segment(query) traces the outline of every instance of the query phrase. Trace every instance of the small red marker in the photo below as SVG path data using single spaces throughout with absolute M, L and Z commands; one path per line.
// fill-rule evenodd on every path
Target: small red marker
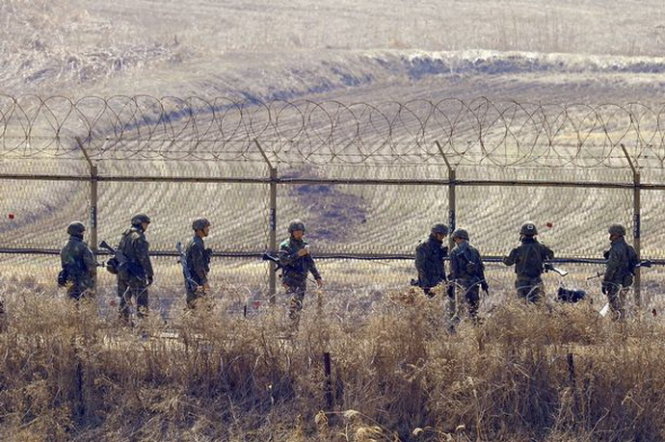
M 546 225 L 548 228 L 552 228 L 553 226 L 554 225 L 550 222 L 547 222 Z
M 14 219 L 15 215 L 13 213 L 9 213 L 8 216 L 9 219 Z

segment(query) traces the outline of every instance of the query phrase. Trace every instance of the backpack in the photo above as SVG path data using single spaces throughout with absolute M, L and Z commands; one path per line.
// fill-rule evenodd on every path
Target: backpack
M 529 243 L 523 245 L 523 265 L 522 270 L 525 275 L 532 278 L 538 277 L 542 274 L 543 264 L 543 260 L 541 252 L 541 248 L 539 243 Z

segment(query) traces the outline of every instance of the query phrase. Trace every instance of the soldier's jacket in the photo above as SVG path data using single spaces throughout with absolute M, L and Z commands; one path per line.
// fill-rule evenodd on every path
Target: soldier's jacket
M 153 270 L 148 252 L 149 252 L 149 244 L 143 231 L 136 227 L 132 227 L 123 233 L 117 249 L 116 257 L 119 262 L 119 271 L 120 275 L 133 276 L 140 279 L 149 278 L 153 278 Z
M 480 254 L 477 249 L 472 246 L 466 241 L 457 245 L 450 253 L 451 267 L 451 279 L 455 280 L 459 280 L 470 283 L 475 283 L 485 279 L 484 272 L 484 265 L 481 259 Z
M 637 262 L 637 255 L 633 247 L 626 243 L 624 237 L 620 237 L 613 241 L 609 251 L 605 274 L 603 280 L 604 283 L 610 283 L 620 285 L 628 286 L 632 284 L 632 275 L 634 271 L 634 267 Z
M 301 257 L 297 255 L 298 251 L 305 247 L 308 243 L 304 240 L 296 240 L 293 238 L 289 238 L 280 243 L 279 258 L 280 262 L 283 267 L 283 282 L 290 285 L 300 284 L 306 280 L 308 272 L 311 272 L 313 276 L 317 280 L 321 278 L 320 274 L 310 254 Z
M 96 268 L 96 263 L 94 255 L 92 251 L 88 246 L 86 242 L 80 237 L 72 235 L 60 252 L 62 268 L 67 271 L 68 280 L 82 287 L 91 288 L 94 286 L 94 279 Z
M 187 265 L 192 279 L 199 285 L 205 284 L 208 280 L 207 276 L 209 272 L 209 266 L 210 258 L 208 253 L 206 252 L 203 239 L 195 235 L 188 243 L 185 250 Z
M 448 249 L 432 234 L 428 239 L 417 246 L 416 251 L 415 266 L 418 272 L 419 285 L 422 287 L 433 287 L 441 282 L 446 280 L 444 261 L 447 256 Z
M 554 258 L 554 252 L 546 246 L 538 242 L 535 238 L 529 237 L 525 237 L 521 239 L 522 245 L 512 250 L 509 256 L 503 258 L 503 263 L 509 266 L 515 264 L 515 272 L 518 278 L 528 279 L 539 278 L 543 271 L 543 262 Z

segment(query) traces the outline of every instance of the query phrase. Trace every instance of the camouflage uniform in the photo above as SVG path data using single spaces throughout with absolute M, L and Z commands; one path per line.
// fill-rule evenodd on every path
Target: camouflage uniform
M 309 244 L 304 240 L 297 240 L 292 236 L 280 243 L 279 260 L 283 268 L 282 277 L 282 281 L 285 286 L 290 297 L 289 315 L 291 319 L 296 320 L 299 316 L 306 291 L 307 273 L 311 272 L 316 281 L 321 280 L 321 276 L 311 255 L 298 256 L 298 251 L 306 247 Z
M 611 237 L 611 247 L 607 254 L 606 270 L 603 279 L 601 288 L 603 293 L 607 295 L 611 310 L 615 319 L 621 319 L 625 317 L 625 296 L 633 281 L 633 277 L 634 267 L 637 262 L 637 255 L 633 247 L 626 243 L 624 236 L 626 231 L 621 225 L 614 225 L 609 228 L 609 233 L 614 236 Z
M 553 259 L 554 255 L 553 251 L 546 246 L 538 242 L 534 237 L 537 232 L 534 225 L 529 223 L 524 225 L 521 232 L 522 236 L 521 239 L 522 245 L 512 250 L 509 256 L 503 258 L 503 263 L 508 266 L 515 265 L 515 272 L 517 276 L 515 285 L 518 297 L 523 298 L 530 302 L 538 302 L 543 292 L 543 282 L 541 276 L 543 272 L 543 265 L 545 261 Z M 532 227 L 532 229 L 524 229 L 528 226 Z M 532 230 L 529 235 L 524 233 Z
M 432 232 L 427 240 L 419 244 L 416 249 L 415 266 L 418 272 L 418 284 L 423 290 L 426 295 L 430 296 L 431 289 L 441 283 L 446 281 L 445 267 L 444 264 L 445 259 L 448 255 L 448 248 L 443 245 L 443 241 L 436 238 L 436 232 L 445 235 L 448 233 L 447 227 L 441 224 L 437 224 L 432 228 Z
M 118 287 L 117 293 L 120 298 L 120 316 L 128 320 L 130 311 L 128 303 L 133 297 L 137 305 L 137 316 L 143 317 L 147 314 L 149 302 L 147 287 L 153 282 L 153 270 L 149 255 L 149 244 L 140 223 L 132 222 L 133 226 L 122 234 L 122 237 L 116 250 L 119 263 L 117 279 Z
M 465 231 L 460 229 L 453 232 L 453 237 L 457 237 L 465 240 L 457 245 L 450 253 L 451 267 L 450 279 L 461 287 L 465 289 L 465 298 L 467 302 L 470 317 L 476 319 L 480 301 L 479 291 L 481 287 L 486 291 L 488 287 L 485 280 L 484 269 L 484 265 L 477 249 L 470 245 L 468 241 L 468 235 Z
M 210 262 L 210 254 L 206 251 L 203 239 L 198 236 L 194 236 L 188 243 L 185 250 L 187 266 L 192 279 L 199 288 L 208 282 L 208 274 L 210 270 L 209 266 Z M 188 285 L 186 301 L 189 308 L 193 307 L 196 300 L 205 294 L 199 289 L 192 290 Z
M 83 232 L 85 229 L 81 223 L 72 223 L 68 228 L 68 232 L 70 236 L 68 241 L 62 249 L 60 253 L 62 269 L 66 272 L 69 285 L 67 291 L 68 296 L 74 299 L 78 300 L 82 297 L 93 292 L 95 284 L 96 270 L 96 261 L 92 251 L 83 239 Z

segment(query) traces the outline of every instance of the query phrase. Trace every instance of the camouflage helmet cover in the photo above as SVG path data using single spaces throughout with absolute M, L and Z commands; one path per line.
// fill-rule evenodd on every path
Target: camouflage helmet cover
M 469 235 L 467 231 L 463 229 L 457 229 L 453 232 L 452 237 L 454 238 L 458 238 L 469 241 Z
M 436 233 L 440 234 L 447 235 L 449 231 L 448 227 L 444 224 L 439 223 L 432 226 L 431 231 L 432 233 Z
M 85 230 L 85 228 L 84 224 L 79 221 L 75 221 L 75 222 L 70 223 L 67 228 L 67 233 L 70 235 L 82 235 Z
M 300 220 L 298 219 L 294 219 L 296 220 L 291 221 L 288 227 L 288 231 L 289 233 L 293 233 L 295 231 L 301 231 L 305 232 L 305 227 L 304 223 Z
M 151 222 L 150 218 L 145 214 L 142 213 L 134 215 L 131 219 L 131 224 L 134 225 L 139 225 L 143 223 L 151 223 Z
M 192 224 L 192 229 L 196 231 L 197 230 L 202 230 L 211 225 L 211 223 L 205 218 L 199 218 L 195 220 L 194 220 Z
M 538 234 L 537 228 L 536 228 L 535 224 L 531 223 L 532 222 L 527 222 L 521 227 L 520 232 L 521 235 L 529 236 L 533 236 Z
M 611 235 L 625 236 L 626 232 L 625 228 L 621 225 L 617 224 L 612 224 L 614 225 L 610 225 L 608 229 L 608 233 Z

